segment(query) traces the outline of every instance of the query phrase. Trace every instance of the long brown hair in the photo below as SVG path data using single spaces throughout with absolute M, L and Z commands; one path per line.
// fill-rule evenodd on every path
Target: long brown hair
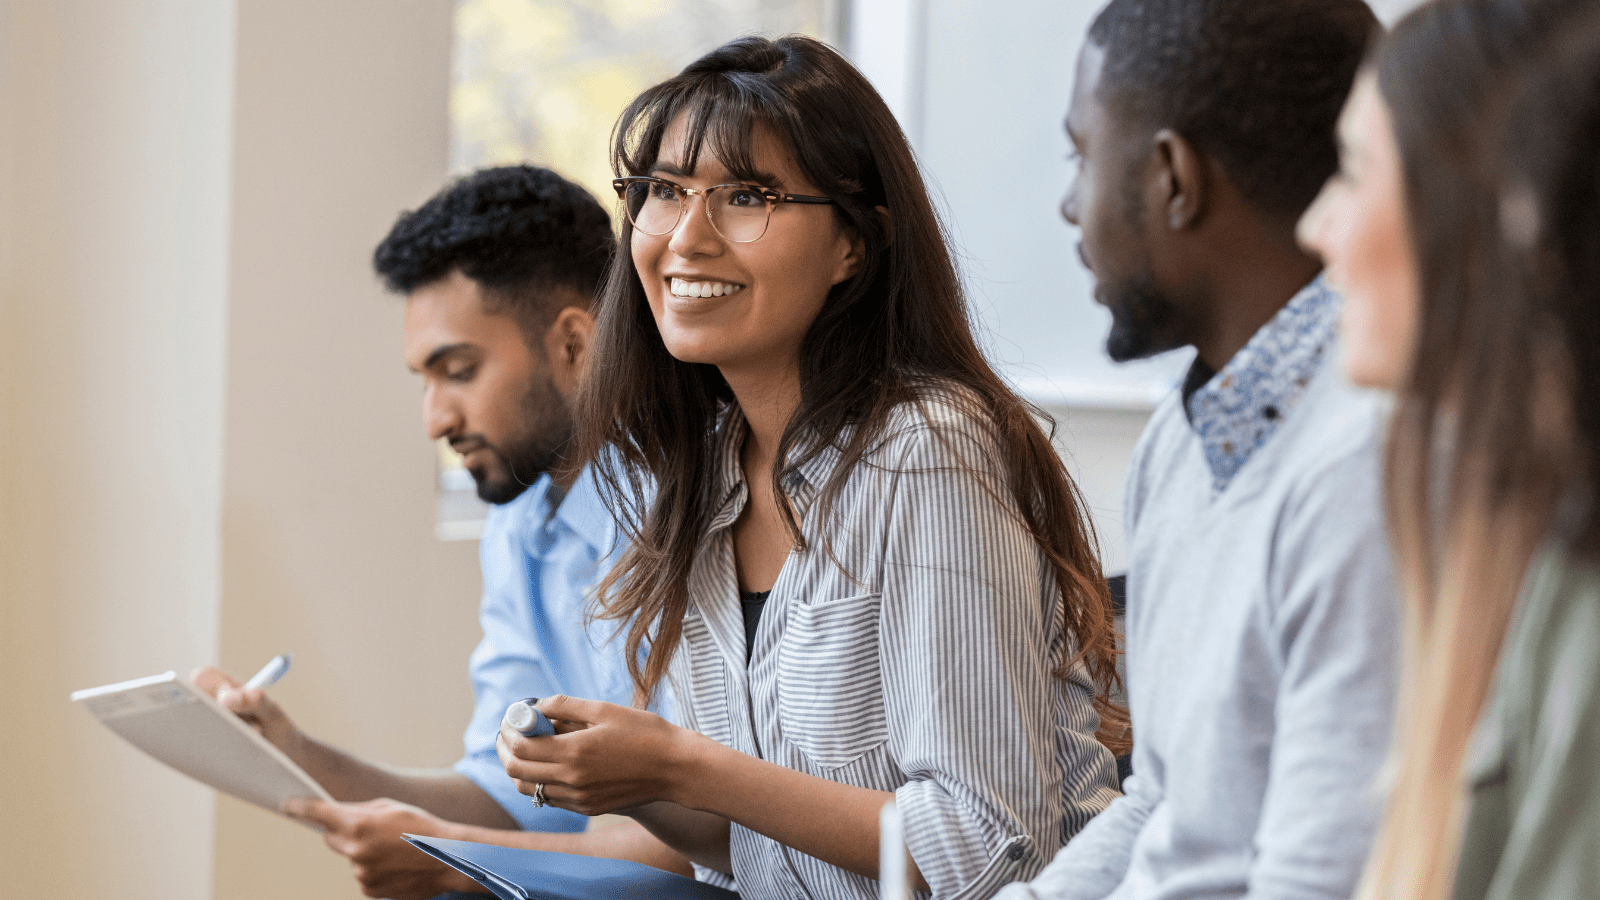
M 1044 553 L 1059 590 L 1067 628 L 1058 674 L 1082 662 L 1096 685 L 1102 739 L 1116 750 L 1126 746 L 1126 712 L 1108 701 L 1116 682 L 1114 616 L 1082 498 L 1036 418 L 1042 413 L 1016 396 L 992 370 L 972 336 L 965 299 L 947 243 L 908 143 L 886 105 L 862 75 L 834 50 L 815 40 L 793 35 L 774 41 L 752 36 L 729 42 L 635 99 L 622 114 L 614 133 L 613 165 L 618 174 L 649 174 L 668 126 L 681 115 L 686 123 L 686 168 L 709 151 L 738 178 L 759 181 L 752 160 L 752 137 L 761 126 L 787 144 L 806 179 L 834 202 L 835 216 L 864 242 L 864 262 L 858 274 L 833 288 L 800 347 L 801 403 L 783 433 L 769 484 L 777 496 L 783 477 L 831 446 L 843 459 L 817 497 L 823 520 L 851 470 L 881 440 L 890 412 L 901 404 L 922 402 L 930 383 L 949 385 L 973 399 L 972 412 L 991 426 L 1015 510 Z M 676 653 L 689 600 L 686 580 L 713 510 L 711 488 L 715 423 L 734 396 L 715 366 L 678 362 L 664 348 L 629 251 L 632 229 L 624 217 L 619 252 L 599 300 L 590 376 L 577 399 L 579 458 L 594 459 L 603 486 L 619 509 L 633 543 L 600 587 L 604 616 L 624 623 L 630 669 L 641 701 L 653 693 Z M 808 550 L 786 503 L 779 502 L 797 549 Z
M 1397 400 L 1387 448 L 1386 489 L 1396 553 L 1405 595 L 1405 664 L 1389 803 L 1359 897 L 1368 900 L 1443 900 L 1451 895 L 1466 804 L 1463 764 L 1531 558 L 1556 529 L 1558 505 L 1594 479 L 1584 447 L 1600 439 L 1600 335 L 1597 331 L 1595 169 L 1589 169 L 1588 206 L 1566 220 L 1545 223 L 1544 237 L 1583 242 L 1589 257 L 1557 254 L 1582 265 L 1582 294 L 1553 289 L 1546 276 L 1534 277 L 1531 249 L 1507 240 L 1519 201 L 1505 202 L 1500 186 L 1508 160 L 1530 147 L 1559 148 L 1557 118 L 1536 119 L 1507 144 L 1488 123 L 1505 103 L 1503 86 L 1519 67 L 1546 58 L 1537 45 L 1560 31 L 1574 0 L 1439 0 L 1406 17 L 1377 51 L 1374 63 L 1394 129 L 1420 286 L 1416 345 Z M 1595 517 L 1585 512 L 1578 524 L 1579 546 L 1594 546 Z M 1577 420 L 1587 419 L 1581 440 L 1574 430 L 1574 407 L 1582 400 Z M 1556 98 L 1529 92 L 1523 96 L 1545 105 Z M 1596 100 L 1592 76 L 1581 95 Z M 1593 130 L 1580 144 L 1595 153 Z

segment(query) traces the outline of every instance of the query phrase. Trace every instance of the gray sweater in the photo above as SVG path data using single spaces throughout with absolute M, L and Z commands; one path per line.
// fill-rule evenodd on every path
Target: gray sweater
M 1231 389 L 1226 407 L 1268 411 L 1249 428 L 1190 419 L 1177 393 L 1160 405 L 1133 455 L 1125 512 L 1130 551 L 1127 671 L 1135 744 L 1132 775 L 1122 796 L 1072 840 L 1033 883 L 1008 887 L 1001 898 L 1172 900 L 1176 898 L 1349 898 L 1358 879 L 1381 808 L 1372 783 L 1388 748 L 1397 671 L 1399 625 L 1380 501 L 1377 401 L 1343 383 L 1333 342 L 1338 307 L 1307 307 L 1281 312 L 1249 345 L 1278 343 L 1263 358 L 1237 357 L 1205 386 Z

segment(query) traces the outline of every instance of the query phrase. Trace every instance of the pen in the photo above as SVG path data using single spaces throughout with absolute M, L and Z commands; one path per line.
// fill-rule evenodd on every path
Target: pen
M 274 657 L 243 685 L 242 689 L 258 689 L 268 687 L 275 683 L 288 671 L 292 658 L 292 654 L 283 654 Z

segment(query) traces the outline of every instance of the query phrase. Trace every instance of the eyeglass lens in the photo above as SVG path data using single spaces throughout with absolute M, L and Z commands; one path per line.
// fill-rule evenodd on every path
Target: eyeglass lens
M 706 212 L 713 227 L 726 240 L 743 243 L 757 240 L 765 233 L 769 219 L 770 207 L 763 196 L 754 189 L 738 185 L 720 185 L 708 190 L 704 197 Z M 647 182 L 632 182 L 627 185 L 625 206 L 630 220 L 636 228 L 650 235 L 664 235 L 675 229 L 689 203 L 690 195 L 677 186 L 665 182 L 651 181 Z

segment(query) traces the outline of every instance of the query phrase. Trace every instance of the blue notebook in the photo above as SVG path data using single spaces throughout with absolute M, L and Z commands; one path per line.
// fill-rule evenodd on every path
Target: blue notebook
M 685 900 L 737 900 L 737 893 L 635 862 L 515 848 L 406 834 L 405 839 L 425 852 L 473 878 L 502 900 L 629 900 L 636 898 L 681 898 Z

